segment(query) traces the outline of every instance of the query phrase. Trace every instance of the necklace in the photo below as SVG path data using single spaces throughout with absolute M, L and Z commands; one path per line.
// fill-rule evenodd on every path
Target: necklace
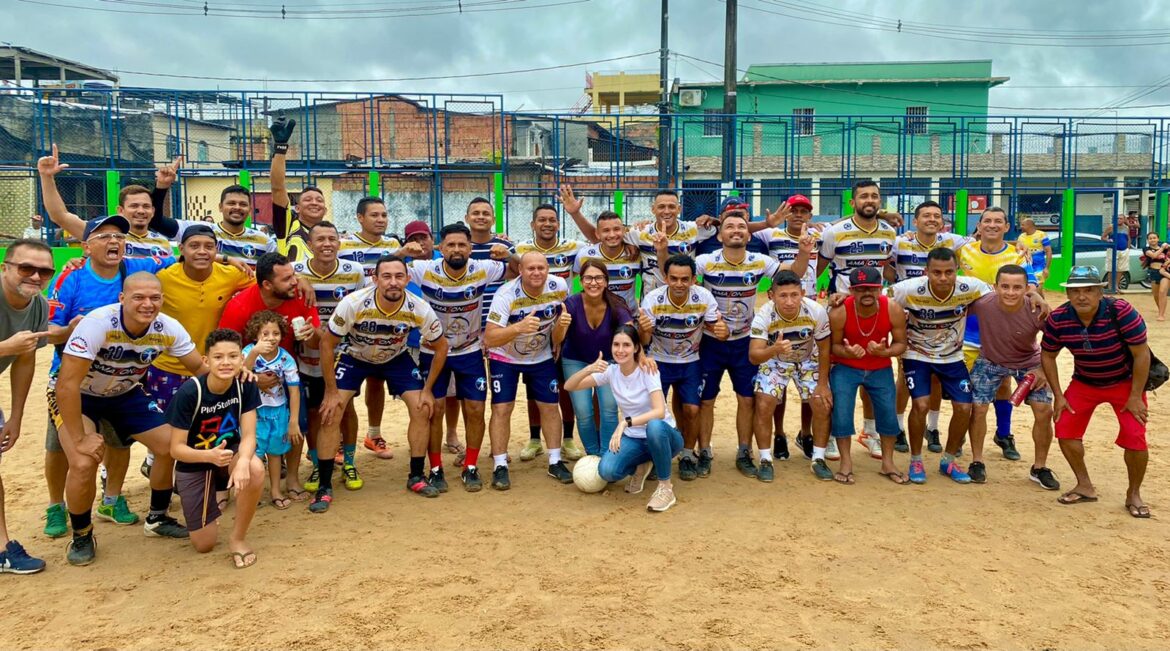
M 869 339 L 876 329 L 879 313 L 875 312 L 872 318 L 873 322 L 868 332 L 862 328 L 858 310 L 854 309 L 854 316 L 855 324 L 859 333 L 865 338 Z

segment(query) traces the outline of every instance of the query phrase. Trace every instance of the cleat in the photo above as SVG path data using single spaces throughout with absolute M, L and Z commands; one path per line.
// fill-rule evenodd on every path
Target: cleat
M 394 456 L 393 452 L 388 446 L 385 440 L 381 436 L 372 438 L 368 436 L 364 438 L 363 447 L 372 452 L 377 458 L 384 459 L 392 459 Z
M 678 475 L 680 480 L 685 481 L 692 481 L 696 479 L 698 475 L 697 464 L 696 460 L 690 458 L 680 457 L 678 464 Z
M 308 506 L 308 510 L 312 513 L 323 513 L 329 510 L 332 500 L 332 489 L 326 488 L 317 490 L 314 497 Z
M 429 498 L 437 498 L 440 494 L 439 490 L 430 484 L 421 476 L 414 476 L 408 478 L 406 485 L 409 490 L 421 496 Z
M 432 468 L 427 478 L 428 483 L 441 493 L 445 493 L 450 490 L 443 471 L 441 467 L 436 468 Z
M 89 533 L 82 535 L 78 535 L 75 533 L 67 548 L 67 560 L 71 565 L 78 566 L 83 566 L 88 565 L 93 562 L 96 557 L 96 540 L 91 529 Z
M 921 460 L 912 460 L 909 465 L 908 474 L 910 481 L 915 484 L 924 484 L 927 479 L 924 464 Z
M 152 523 L 150 516 L 147 518 L 144 527 L 144 535 L 148 537 L 163 537 L 179 539 L 184 539 L 189 538 L 189 533 L 186 527 L 181 524 L 174 518 L 167 515 L 156 517 Z
M 928 429 L 925 431 L 925 435 L 928 450 L 933 453 L 942 453 L 943 448 L 940 442 L 940 432 L 936 429 Z
M 563 461 L 558 461 L 557 463 L 548 465 L 547 475 L 559 481 L 561 484 L 569 484 L 573 482 L 572 474 Z
M 712 469 L 713 456 L 708 450 L 701 450 L 698 456 L 697 469 L 697 476 L 703 478 L 710 476 Z
M 44 534 L 52 538 L 59 538 L 67 534 L 69 529 L 67 514 L 64 504 L 54 504 L 47 508 L 45 516 L 46 522 L 44 529 Z
M 536 439 L 530 439 L 525 445 L 520 454 L 520 461 L 531 461 L 544 452 L 544 449 L 540 441 Z
M 586 456 L 586 452 L 581 447 L 574 439 L 568 438 L 570 439 L 564 439 L 562 445 L 562 454 L 564 458 L 574 462 Z
M 972 479 L 956 462 L 952 461 L 948 463 L 940 462 L 939 469 L 940 474 L 946 475 L 956 482 L 962 484 L 971 483 Z
M 320 483 L 320 479 L 319 468 L 314 465 L 311 471 L 309 478 L 304 482 L 303 487 L 307 492 L 314 493 L 318 490 Z
M 472 466 L 470 467 L 465 467 L 461 473 L 460 478 L 466 491 L 469 492 L 477 492 L 481 491 L 483 487 L 483 483 L 479 475 L 477 467 Z
M 788 441 L 785 435 L 775 436 L 774 439 L 773 452 L 774 456 L 777 461 L 784 461 L 789 459 L 790 455 L 788 447 Z
M 771 483 L 774 479 L 774 469 L 772 461 L 768 460 L 762 460 L 759 465 L 758 469 L 756 473 L 756 477 L 760 482 Z
M 344 478 L 344 484 L 346 489 L 352 491 L 360 490 L 364 485 L 364 480 L 361 479 L 354 465 L 345 465 L 342 469 L 342 474 Z
M 114 523 L 118 525 L 132 525 L 137 523 L 141 519 L 138 515 L 130 511 L 124 496 L 119 495 L 116 500 L 115 504 L 109 505 L 102 504 L 97 507 L 96 516 L 99 519 Z
M 756 477 L 758 473 L 757 468 L 753 462 L 752 457 L 750 452 L 746 451 L 737 456 L 735 464 L 737 469 L 746 477 Z
M 813 450 L 814 445 L 812 436 L 807 434 L 799 434 L 796 438 L 796 442 L 806 460 L 812 460 Z
M 994 441 L 997 446 L 1001 448 L 1004 458 L 1013 461 L 1018 461 L 1021 457 L 1016 447 L 1014 436 L 1000 437 L 996 436 Z
M 491 485 L 494 490 L 505 491 L 510 489 L 510 480 L 508 466 L 498 466 L 493 470 L 492 481 Z
M 1035 482 L 1047 490 L 1059 490 L 1060 486 L 1059 482 L 1055 477 L 1051 470 L 1046 467 L 1038 468 L 1033 467 L 1030 471 L 1030 480 Z
M 986 468 L 984 462 L 973 462 L 969 465 L 968 474 L 971 482 L 981 484 L 986 483 L 987 479 Z

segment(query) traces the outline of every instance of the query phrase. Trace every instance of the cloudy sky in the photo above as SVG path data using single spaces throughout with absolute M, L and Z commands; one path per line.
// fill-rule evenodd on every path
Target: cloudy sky
M 507 109 L 569 109 L 581 95 L 585 71 L 657 72 L 660 0 L 462 0 L 464 14 L 457 13 L 459 0 L 246 0 L 223 2 L 197 0 L 3 0 L 0 5 L 0 40 L 120 72 L 123 85 L 204 88 L 503 93 Z M 1170 79 L 1164 64 L 1170 51 L 1170 14 L 1149 0 L 981 0 L 911 0 L 881 2 L 860 0 L 739 0 L 739 69 L 753 63 L 993 58 L 995 74 L 1012 80 L 991 92 L 992 113 L 1017 113 L 1026 107 L 1049 113 L 1082 113 L 1120 104 L 1120 115 L 1166 115 L 1170 106 Z M 725 5 L 718 0 L 670 0 L 670 76 L 693 82 L 722 79 L 722 67 L 694 60 L 723 61 Z M 553 70 L 454 79 L 450 76 L 560 66 Z M 652 51 L 651 55 L 605 62 L 597 61 Z M 310 84 L 275 80 L 315 80 Z M 282 5 L 289 18 L 279 19 Z

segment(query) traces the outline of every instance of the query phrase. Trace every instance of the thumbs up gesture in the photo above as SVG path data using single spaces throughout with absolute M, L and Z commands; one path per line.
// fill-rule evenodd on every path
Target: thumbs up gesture
M 211 455 L 210 462 L 219 467 L 227 467 L 235 453 L 226 448 L 226 440 L 220 442 L 215 448 L 210 451 Z
M 640 331 L 644 333 L 647 332 L 652 332 L 655 325 L 655 320 L 648 310 L 642 309 L 639 314 L 638 319 L 638 326 Z
M 843 342 L 845 350 L 845 357 L 856 358 L 861 358 L 866 354 L 866 350 L 862 346 L 850 343 L 848 339 L 844 339 Z
M 589 366 L 590 373 L 604 373 L 608 367 L 609 364 L 603 359 L 603 353 L 599 352 L 598 359 Z

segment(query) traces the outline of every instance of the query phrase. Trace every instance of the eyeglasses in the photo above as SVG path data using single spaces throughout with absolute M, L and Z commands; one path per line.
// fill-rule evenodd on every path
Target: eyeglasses
M 54 267 L 41 267 L 26 263 L 12 263 L 6 262 L 3 264 L 16 268 L 19 275 L 26 278 L 36 275 L 42 280 L 49 280 L 55 275 L 56 271 Z
M 580 281 L 584 284 L 598 284 L 602 283 L 606 281 L 606 277 L 601 275 L 590 275 L 588 276 L 582 276 Z
M 1084 351 L 1089 352 L 1093 350 L 1089 337 L 1089 328 L 1082 328 L 1082 346 Z
M 127 239 L 127 235 L 119 232 L 115 233 L 106 232 L 108 233 L 100 233 L 91 235 L 88 239 L 91 241 L 95 240 L 100 241 L 112 240 L 117 241 L 124 241 Z

